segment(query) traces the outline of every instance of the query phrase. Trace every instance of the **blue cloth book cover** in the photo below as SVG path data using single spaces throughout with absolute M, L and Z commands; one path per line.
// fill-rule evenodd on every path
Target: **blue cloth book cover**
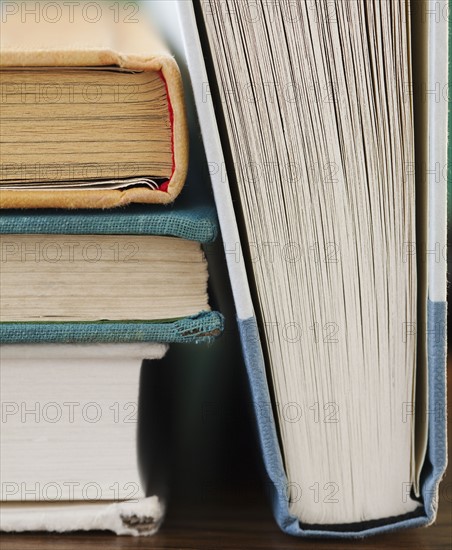
M 212 243 L 216 239 L 218 231 L 215 209 L 211 206 L 199 203 L 188 190 L 175 206 L 130 206 L 113 210 L 83 210 L 79 211 L 57 210 L 4 210 L 0 219 L 0 234 L 6 243 L 7 235 L 127 235 L 175 237 L 204 244 Z M 108 321 L 88 322 L 2 322 L 0 329 L 2 343 L 94 343 L 135 342 L 198 343 L 211 341 L 220 335 L 223 329 L 223 319 L 220 313 L 213 311 L 201 311 L 195 315 L 178 319 L 146 322 L 142 321 L 112 322 Z
M 396 515 L 380 512 L 380 519 L 336 523 L 303 521 L 294 513 L 289 489 L 292 485 L 287 472 L 287 450 L 281 443 L 282 426 L 275 406 L 275 380 L 268 366 L 268 328 L 255 313 L 255 280 L 250 284 L 250 274 L 264 268 L 262 260 L 255 253 L 251 261 L 246 253 L 249 236 L 243 228 L 243 217 L 237 204 L 240 198 L 244 186 L 260 186 L 267 176 L 261 165 L 257 164 L 251 178 L 246 179 L 246 167 L 235 156 L 250 154 L 250 159 L 267 144 L 266 140 L 255 144 L 255 148 L 237 147 L 237 135 L 232 130 L 235 115 L 242 124 L 252 110 L 256 125 L 262 123 L 258 116 L 271 116 L 268 97 L 239 95 L 247 91 L 258 93 L 258 89 L 250 85 L 246 90 L 227 88 L 223 79 L 230 67 L 217 68 L 223 61 L 225 42 L 238 58 L 240 48 L 247 43 L 246 34 L 241 34 L 240 44 L 232 30 L 239 21 L 254 33 L 268 16 L 283 16 L 264 7 L 260 17 L 228 18 L 213 0 L 200 5 L 190 2 L 179 3 L 180 18 L 183 22 L 185 51 L 214 191 L 233 291 L 250 389 L 250 399 L 254 405 L 258 436 L 276 522 L 283 531 L 294 536 L 315 537 L 360 538 L 404 528 L 429 525 L 436 519 L 439 483 L 444 473 L 447 461 L 446 450 L 446 265 L 433 254 L 428 255 L 428 287 L 424 298 L 420 298 L 419 330 L 425 351 L 426 379 L 419 379 L 431 410 L 440 411 L 437 415 L 420 410 L 427 420 L 425 453 L 419 480 L 419 495 L 413 500 L 419 504 L 413 512 Z M 447 20 L 443 16 L 422 19 L 429 27 L 419 40 L 428 52 L 427 89 L 433 88 L 439 82 L 446 86 L 448 53 Z M 438 242 L 442 251 L 446 244 L 446 178 L 439 183 L 432 174 L 427 184 L 429 198 L 425 214 L 428 235 L 425 242 L 416 249 L 420 255 L 426 250 L 435 250 Z M 447 166 L 447 134 L 448 102 L 429 97 L 428 133 L 431 165 Z M 262 190 L 262 194 L 274 196 L 291 181 L 273 180 L 273 185 Z M 247 82 L 250 78 L 251 65 L 238 63 L 235 70 Z M 256 227 L 264 219 L 271 233 L 271 218 L 255 210 L 252 217 Z M 252 62 L 264 71 L 265 55 L 253 51 Z M 447 3 L 425 2 L 427 8 L 447 11 Z M 224 42 L 220 48 L 213 37 L 217 29 L 222 29 Z M 297 455 L 301 472 L 307 460 L 308 450 Z M 273 104 L 272 109 L 292 107 L 283 101 L 280 106 Z M 262 243 L 252 237 L 253 251 Z M 259 73 L 253 81 L 257 85 L 263 76 Z M 291 19 L 295 26 L 300 24 L 301 18 Z M 263 205 L 260 196 L 256 191 L 256 202 Z M 247 197 L 254 204 L 255 197 L 251 192 Z M 296 315 L 297 311 L 291 303 L 287 306 Z M 399 485 L 387 489 L 397 492 Z M 290 26 L 286 18 L 281 25 Z M 236 15 L 242 13 L 237 5 Z

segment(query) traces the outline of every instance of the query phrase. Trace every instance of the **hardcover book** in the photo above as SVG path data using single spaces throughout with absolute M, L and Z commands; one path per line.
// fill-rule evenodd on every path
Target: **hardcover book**
M 164 414 L 168 389 L 162 381 L 161 370 L 165 368 L 161 360 L 167 350 L 166 344 L 66 344 L 0 345 L 1 403 L 1 449 L 0 465 L 2 476 L 0 503 L 0 530 L 5 532 L 42 531 L 62 532 L 84 530 L 108 530 L 120 535 L 151 535 L 157 531 L 163 520 L 166 508 L 167 488 L 166 473 L 160 464 L 166 455 L 168 442 L 156 435 L 168 431 Z
M 55 210 L 5 211 L 0 220 L 2 280 L 1 289 L 2 307 L 0 330 L 2 343 L 20 343 L 209 342 L 219 336 L 223 329 L 223 319 L 220 313 L 210 310 L 207 294 L 207 266 L 201 246 L 214 240 L 217 233 L 215 212 L 212 207 L 192 204 L 190 199 L 168 209 L 159 206 L 137 207 L 131 206 L 118 211 L 73 211 Z
M 425 167 L 447 166 L 447 102 L 422 92 L 447 84 L 447 37 L 446 2 L 368 2 L 362 1 L 257 3 L 252 11 L 244 2 L 208 0 L 200 3 L 178 2 L 190 75 L 212 180 L 235 302 L 261 447 L 275 518 L 282 530 L 296 536 L 357 538 L 405 527 L 431 524 L 436 517 L 438 486 L 446 465 L 445 375 L 446 268 L 435 251 L 446 244 L 446 179 Z
M 69 9 L 70 13 L 61 14 L 54 18 L 22 13 L 32 7 L 26 3 L 3 5 L 0 48 L 1 108 L 0 144 L 2 149 L 0 172 L 0 207 L 5 208 L 104 208 L 135 203 L 168 203 L 173 201 L 184 185 L 188 163 L 187 127 L 182 85 L 179 68 L 141 8 L 134 15 L 116 14 L 119 3 L 105 2 L 93 5 L 101 14 L 92 14 L 93 3 L 82 2 L 76 5 L 53 4 L 57 10 Z M 48 9 L 41 3 L 35 3 L 35 9 Z

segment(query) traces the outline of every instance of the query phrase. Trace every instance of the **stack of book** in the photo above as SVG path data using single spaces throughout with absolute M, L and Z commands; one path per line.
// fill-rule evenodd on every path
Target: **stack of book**
M 1 174 L 0 178 L 1 223 L 1 448 L 1 529 L 6 531 L 108 529 L 120 534 L 154 534 L 165 513 L 165 489 L 152 468 L 163 449 L 154 448 L 150 457 L 136 433 L 151 434 L 156 423 L 165 422 L 158 405 L 164 397 L 153 374 L 170 343 L 209 343 L 223 332 L 223 317 L 210 309 L 207 291 L 208 268 L 201 245 L 215 241 L 217 233 L 215 209 L 190 189 L 173 204 L 186 182 L 189 156 L 187 122 L 181 75 L 175 61 L 142 12 L 132 25 L 114 19 L 113 4 L 102 3 L 101 13 L 95 23 L 82 8 L 71 22 L 63 14 L 58 23 L 7 12 L 2 26 L 1 85 Z M 143 419 L 139 403 L 152 405 Z
M 2 30 L 2 168 L 0 184 L 2 215 L 2 468 L 3 530 L 107 528 L 119 533 L 154 533 L 163 518 L 164 498 L 151 471 L 138 478 L 129 448 L 135 433 L 124 419 L 133 418 L 140 358 L 158 359 L 172 342 L 208 342 L 222 332 L 222 315 L 208 310 L 207 267 L 199 244 L 214 241 L 217 231 L 207 192 L 197 192 L 192 177 L 177 200 L 188 171 L 187 127 L 179 71 L 159 39 L 139 21 L 149 7 L 174 44 L 181 60 L 192 136 L 204 146 L 191 152 L 191 173 L 208 173 L 216 205 L 266 478 L 276 522 L 285 533 L 301 537 L 360 537 L 433 523 L 437 512 L 439 483 L 446 467 L 445 323 L 446 319 L 446 185 L 448 169 L 448 0 L 258 0 L 169 0 L 135 4 L 103 3 L 98 14 L 82 2 L 78 19 L 70 23 L 46 10 L 38 22 L 9 6 Z M 150 383 L 149 395 L 158 410 L 158 385 Z M 29 418 L 47 421 L 31 426 Z

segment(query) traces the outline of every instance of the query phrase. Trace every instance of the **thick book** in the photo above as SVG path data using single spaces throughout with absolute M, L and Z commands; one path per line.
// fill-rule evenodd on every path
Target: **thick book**
M 0 502 L 0 530 L 5 532 L 48 531 L 108 530 L 120 535 L 150 535 L 156 532 L 164 518 L 167 495 L 167 474 L 162 467 L 168 451 L 166 438 L 157 436 L 168 432 L 166 417 L 168 388 L 161 371 L 166 367 L 161 361 L 169 346 L 162 344 L 76 344 L 0 345 L 1 456 L 0 461 L 2 480 Z
M 2 343 L 44 343 L 209 342 L 219 336 L 223 329 L 223 318 L 220 313 L 210 310 L 207 294 L 207 266 L 201 246 L 213 241 L 218 233 L 214 207 L 195 205 L 188 199 L 171 208 L 130 206 L 116 211 L 101 211 L 83 210 L 75 212 L 62 210 L 5 211 L 0 221 L 2 280 L 2 309 L 0 329 Z
M 0 47 L 1 109 L 0 144 L 2 151 L 0 170 L 0 207 L 5 208 L 105 208 L 134 203 L 168 203 L 173 201 L 184 185 L 188 164 L 188 137 L 182 82 L 177 65 L 140 4 L 100 3 L 81 2 L 77 5 L 11 4 L 2 6 L 2 27 Z M 33 7 L 38 13 L 28 12 Z
M 252 12 L 244 3 L 209 0 L 198 4 L 178 2 L 186 54 L 220 221 L 262 451 L 276 522 L 288 534 L 309 537 L 362 537 L 406 527 L 432 524 L 436 515 L 439 483 L 446 465 L 445 373 L 446 267 L 441 255 L 446 243 L 446 178 L 428 167 L 447 167 L 447 102 L 424 91 L 447 86 L 447 38 L 446 3 L 369 2 L 261 3 Z

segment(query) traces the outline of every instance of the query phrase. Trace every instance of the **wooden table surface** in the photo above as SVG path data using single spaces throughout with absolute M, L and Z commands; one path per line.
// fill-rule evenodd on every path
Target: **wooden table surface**
M 239 506 L 223 504 L 209 509 L 195 508 L 182 508 L 172 510 L 159 533 L 149 538 L 118 537 L 100 533 L 90 534 L 56 535 L 52 534 L 2 535 L 0 546 L 2 550 L 39 550 L 44 549 L 63 550 L 132 549 L 238 549 L 242 550 L 269 549 L 315 548 L 319 550 L 338 550 L 354 548 L 378 548 L 429 550 L 443 549 L 448 550 L 452 549 L 452 479 L 450 475 L 443 482 L 442 498 L 437 523 L 429 528 L 412 529 L 359 541 L 321 540 L 302 540 L 285 535 L 278 530 L 266 502 L 250 497 L 242 499 Z M 238 502 L 241 495 L 237 495 Z
M 147 538 L 118 537 L 101 533 L 62 535 L 50 534 L 2 535 L 0 539 L 0 550 L 87 550 L 110 549 L 190 549 L 195 550 L 238 549 L 242 550 L 269 549 L 315 548 L 319 550 L 343 550 L 352 548 L 376 548 L 430 550 L 452 550 L 452 477 L 451 468 L 442 483 L 439 512 L 436 524 L 428 528 L 412 529 L 375 537 L 362 541 L 312 540 L 308 541 L 294 538 L 281 533 L 274 522 L 268 503 L 262 496 L 237 494 L 236 502 L 231 499 L 206 508 L 200 506 L 192 507 L 188 506 L 172 508 L 161 530 L 157 535 Z

